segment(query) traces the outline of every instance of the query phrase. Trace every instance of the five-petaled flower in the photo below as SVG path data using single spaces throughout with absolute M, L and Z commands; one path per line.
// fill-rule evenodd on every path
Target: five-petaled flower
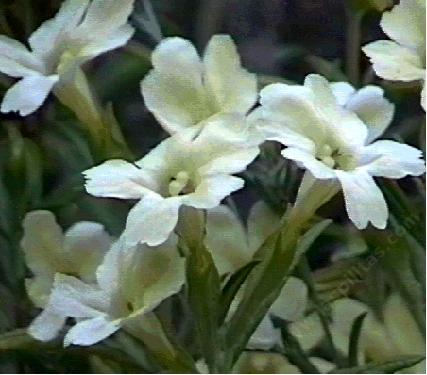
M 378 176 L 395 179 L 410 175 L 416 176 L 425 173 L 425 167 L 421 151 L 408 145 L 389 140 L 373 141 L 382 134 L 392 118 L 393 106 L 385 100 L 381 89 L 372 86 L 356 91 L 344 83 L 330 85 L 325 78 L 313 74 L 306 77 L 303 87 L 283 84 L 271 84 L 261 91 L 261 107 L 253 113 L 252 118 L 259 123 L 267 139 L 277 141 L 288 147 L 281 152 L 284 157 L 296 161 L 298 165 L 306 169 L 318 180 L 338 180 L 343 190 L 348 215 L 358 229 L 364 229 L 370 221 L 377 228 L 385 228 L 388 216 L 388 209 L 382 193 L 372 178 Z
M 139 161 L 132 163 L 122 160 L 110 160 L 84 172 L 86 179 L 86 190 L 93 196 L 140 200 L 129 213 L 125 232 L 125 239 L 131 244 L 142 242 L 154 247 L 166 240 L 177 224 L 179 207 L 185 205 L 201 209 L 208 209 L 216 206 L 231 193 L 242 188 L 244 184 L 243 179 L 231 175 L 242 171 L 255 159 L 259 152 L 260 137 L 248 127 L 248 123 L 243 115 L 233 114 L 219 114 L 205 121 L 201 130 L 197 127 L 191 127 L 166 139 Z
M 30 37 L 28 41 L 31 50 L 21 43 L 2 35 L 0 37 L 0 72 L 13 77 L 22 79 L 10 88 L 3 99 L 1 107 L 2 112 L 18 111 L 22 116 L 26 116 L 39 108 L 55 85 L 60 84 L 68 79 L 73 79 L 73 72 L 81 65 L 87 61 L 101 54 L 126 44 L 133 34 L 134 30 L 126 21 L 132 11 L 134 0 L 66 0 L 55 17 L 43 23 Z
M 162 41 L 153 52 L 152 59 L 154 69 L 150 71 L 141 83 L 142 93 L 147 107 L 165 129 L 171 133 L 177 132 L 191 126 L 203 125 L 205 120 L 211 116 L 222 112 L 246 114 L 256 102 L 258 94 L 257 89 L 256 75 L 248 73 L 241 65 L 239 56 L 231 38 L 226 35 L 214 35 L 207 46 L 202 62 L 193 45 L 188 41 L 179 37 L 168 38 Z
M 399 81 L 422 81 L 423 87 L 421 97 L 421 104 L 425 110 L 425 81 L 426 67 L 425 63 L 426 41 L 426 5 L 425 0 L 402 0 L 392 10 L 384 13 L 382 19 L 381 24 L 382 30 L 393 40 L 381 40 L 370 43 L 362 48 L 373 64 L 373 67 L 377 75 L 385 79 Z
M 111 238 L 100 223 L 84 221 L 76 223 L 64 233 L 51 212 L 39 210 L 28 213 L 23 221 L 24 235 L 21 242 L 21 246 L 24 252 L 27 266 L 33 272 L 33 277 L 26 280 L 27 293 L 35 305 L 39 307 L 45 306 L 51 292 L 55 274 L 60 273 L 77 277 L 87 282 L 93 282 L 95 278 L 95 271 L 102 261 L 105 254 L 109 249 L 111 244 Z
M 151 313 L 162 301 L 179 291 L 184 283 L 185 260 L 178 253 L 176 236 L 172 235 L 169 239 L 160 246 L 153 249 L 145 245 L 129 247 L 121 238 L 113 245 L 96 271 L 96 283 L 86 283 L 73 276 L 65 275 L 60 273 L 56 274 L 53 289 L 48 302 L 44 310 L 31 324 L 28 331 L 35 338 L 42 341 L 48 341 L 54 339 L 62 328 L 67 317 L 76 318 L 76 323 L 67 333 L 64 338 L 65 347 L 71 344 L 85 346 L 92 345 L 108 337 L 122 327 L 137 335 L 139 329 L 144 329 L 144 325 L 152 323 L 154 318 Z

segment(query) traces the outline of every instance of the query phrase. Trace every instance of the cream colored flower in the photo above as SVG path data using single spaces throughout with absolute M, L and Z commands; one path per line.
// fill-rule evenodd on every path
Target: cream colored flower
M 87 282 L 95 281 L 95 273 L 96 269 L 103 259 L 111 244 L 111 238 L 100 223 L 88 222 L 80 222 L 75 224 L 64 233 L 57 223 L 53 214 L 48 211 L 33 211 L 27 214 L 23 222 L 24 235 L 20 245 L 24 251 L 26 263 L 32 272 L 34 276 L 26 280 L 27 291 L 34 304 L 40 307 L 44 307 L 50 295 L 55 274 L 60 273 L 77 277 Z
M 371 86 L 362 89 L 357 92 L 345 83 L 330 85 L 326 79 L 318 75 L 312 74 L 307 76 L 303 86 L 294 86 L 283 84 L 271 84 L 261 91 L 261 107 L 254 111 L 250 118 L 254 121 L 259 121 L 259 126 L 267 139 L 277 141 L 288 147 L 281 152 L 284 157 L 293 160 L 318 180 L 333 180 L 342 188 L 349 217 L 358 229 L 366 228 L 369 222 L 381 229 L 386 227 L 388 216 L 388 209 L 382 193 L 372 177 L 401 178 L 408 175 L 418 176 L 426 171 L 421 151 L 408 145 L 388 140 L 378 140 L 370 143 L 384 131 L 392 117 L 393 107 L 383 98 L 382 89 Z
M 106 338 L 124 326 L 128 329 L 137 331 L 147 319 L 149 323 L 153 318 L 150 312 L 165 299 L 179 291 L 184 283 L 185 275 L 185 261 L 178 253 L 176 236 L 174 236 L 157 248 L 151 248 L 145 245 L 129 247 L 122 238 L 117 241 L 106 255 L 103 262 L 96 271 L 96 283 L 89 284 L 81 281 L 75 277 L 62 274 L 56 274 L 53 290 L 46 308 L 33 322 L 29 328 L 29 333 L 38 340 L 47 341 L 55 338 L 65 322 L 66 317 L 76 318 L 76 324 L 69 330 L 64 339 L 64 346 L 72 344 L 85 346 L 92 345 Z
M 125 237 L 129 244 L 146 243 L 151 246 L 158 245 L 166 240 L 177 224 L 179 207 L 185 205 L 201 209 L 208 209 L 218 206 L 223 199 L 233 192 L 242 188 L 245 181 L 231 174 L 242 172 L 259 153 L 258 145 L 260 141 L 247 127 L 246 121 L 243 115 L 231 114 L 221 114 L 211 118 L 205 122 L 202 130 L 190 128 L 165 140 L 139 161 L 132 163 L 122 160 L 111 160 L 84 172 L 86 179 L 86 190 L 94 196 L 124 199 L 135 199 L 139 202 L 133 207 L 128 216 Z
M 226 35 L 214 35 L 210 41 L 201 60 L 194 46 L 187 40 L 177 37 L 167 38 L 162 41 L 153 52 L 152 57 L 153 70 L 147 74 L 141 84 L 142 93 L 147 107 L 168 132 L 173 133 L 198 124 L 212 116 L 221 112 L 246 114 L 257 101 L 257 91 L 256 76 L 247 72 L 241 65 L 239 56 L 231 38 Z
M 16 40 L 0 35 L 0 72 L 12 77 L 23 78 L 8 90 L 1 105 L 1 111 L 5 113 L 17 110 L 24 117 L 39 108 L 53 88 L 62 81 L 68 79 L 73 70 L 85 62 L 101 54 L 126 44 L 133 34 L 133 28 L 127 23 L 127 19 L 132 11 L 134 0 L 65 0 L 55 17 L 43 23 L 30 37 L 28 41 L 30 49 Z
M 381 40 L 370 43 L 362 49 L 370 59 L 377 75 L 385 79 L 399 81 L 422 81 L 423 87 L 421 104 L 425 110 L 425 82 L 426 66 L 425 62 L 426 28 L 426 5 L 425 0 L 402 0 L 392 10 L 384 13 L 381 22 L 381 26 L 383 30 L 392 40 Z

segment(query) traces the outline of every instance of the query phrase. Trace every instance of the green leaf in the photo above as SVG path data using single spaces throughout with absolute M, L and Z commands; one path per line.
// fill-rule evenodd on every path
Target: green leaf
M 221 303 L 221 310 L 219 316 L 219 324 L 222 324 L 230 308 L 230 306 L 234 298 L 241 287 L 246 280 L 250 273 L 256 265 L 261 262 L 258 260 L 254 260 L 245 265 L 232 274 L 224 286 L 222 290 Z
M 197 246 L 191 246 L 187 258 L 187 276 L 188 296 L 190 307 L 194 315 L 198 338 L 202 353 L 211 371 L 215 371 L 216 365 L 216 357 L 220 343 L 219 330 L 219 318 L 221 298 L 221 290 L 220 277 L 214 263 L 212 256 L 202 243 Z
M 281 289 L 303 253 L 308 249 L 317 237 L 330 222 L 330 220 L 325 220 L 315 225 L 299 239 L 300 229 L 297 222 L 293 221 L 277 232 L 268 237 L 264 243 L 256 253 L 254 258 L 259 260 L 262 255 L 261 261 L 256 267 L 248 279 L 243 298 L 229 323 L 226 342 L 229 366 L 235 363 L 240 354 L 245 348 L 249 339 L 280 293 Z
M 414 366 L 426 358 L 424 356 L 414 355 L 409 355 L 407 356 L 403 356 L 399 359 L 391 361 L 380 363 L 370 364 L 362 366 L 334 370 L 329 373 L 340 374 L 350 374 L 373 373 L 393 373 Z
M 350 368 L 358 365 L 358 351 L 361 332 L 364 320 L 367 316 L 367 312 L 364 312 L 357 317 L 354 321 L 352 325 L 350 336 L 348 354 L 349 359 L 348 359 Z

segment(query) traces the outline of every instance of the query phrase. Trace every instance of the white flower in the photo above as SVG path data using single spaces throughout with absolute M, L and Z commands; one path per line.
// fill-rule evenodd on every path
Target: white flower
M 370 221 L 377 228 L 385 228 L 388 216 L 388 209 L 382 193 L 372 177 L 402 178 L 407 175 L 421 175 L 426 171 L 421 151 L 413 147 L 389 140 L 372 141 L 382 133 L 392 117 L 393 107 L 383 98 L 381 89 L 369 86 L 356 92 L 348 85 L 343 83 L 331 85 L 321 76 L 312 74 L 306 77 L 304 86 L 294 86 L 283 84 L 271 84 L 261 91 L 261 107 L 250 116 L 259 122 L 260 129 L 263 130 L 267 139 L 277 141 L 288 147 L 281 152 L 284 157 L 296 161 L 298 165 L 309 171 L 317 180 L 335 180 L 340 183 L 343 191 L 348 215 L 358 229 L 364 229 Z
M 412 81 L 421 80 L 423 83 L 422 98 L 421 103 L 425 110 L 425 76 L 426 72 L 425 57 L 426 31 L 426 5 L 425 0 L 402 0 L 392 10 L 384 13 L 382 19 L 381 24 L 382 30 L 393 40 L 381 40 L 370 43 L 362 49 L 370 59 L 374 69 L 378 76 L 389 80 L 404 81 Z
M 24 234 L 20 245 L 24 251 L 26 263 L 32 272 L 34 276 L 26 280 L 27 291 L 34 304 L 40 307 L 44 307 L 49 297 L 56 272 L 75 276 L 85 281 L 90 282 L 94 281 L 96 269 L 111 245 L 111 239 L 101 224 L 86 221 L 76 223 L 64 233 L 57 223 L 53 214 L 48 211 L 33 211 L 27 214 L 23 222 Z
M 4 98 L 1 107 L 2 112 L 18 111 L 22 116 L 28 115 L 40 107 L 54 86 L 59 83 L 74 69 L 85 62 L 103 53 L 121 46 L 125 44 L 133 34 L 133 28 L 126 22 L 133 8 L 133 0 L 65 0 L 55 18 L 43 23 L 30 37 L 28 41 L 30 50 L 23 44 L 0 34 L 0 72 L 13 77 L 22 79 L 9 89 Z
M 256 76 L 249 73 L 241 67 L 240 59 L 232 39 L 226 35 L 214 35 L 207 46 L 202 62 L 196 50 L 190 41 L 177 37 L 167 38 L 161 42 L 153 52 L 152 61 L 154 68 L 142 81 L 141 87 L 146 106 L 167 131 L 173 133 L 197 124 L 211 116 L 221 112 L 246 114 L 257 101 L 257 89 Z
M 129 244 L 142 242 L 154 247 L 166 240 L 177 224 L 179 207 L 185 205 L 201 209 L 212 208 L 220 204 L 220 201 L 231 193 L 242 188 L 244 184 L 243 179 L 230 175 L 242 171 L 259 154 L 258 141 L 247 128 L 247 123 L 244 117 L 236 114 L 220 114 L 206 122 L 201 133 L 194 127 L 166 139 L 139 161 L 132 163 L 122 160 L 110 160 L 83 173 L 87 179 L 86 190 L 93 196 L 140 200 L 132 209 L 128 216 L 125 237 Z
M 69 330 L 64 339 L 64 346 L 72 344 L 85 346 L 92 345 L 106 338 L 124 326 L 132 332 L 138 330 L 144 320 L 152 318 L 150 312 L 155 308 L 165 299 L 179 291 L 184 283 L 185 273 L 185 261 L 178 253 L 176 235 L 157 248 L 151 248 L 145 245 L 136 246 L 129 248 L 122 239 L 118 240 L 107 254 L 96 272 L 96 284 L 87 284 L 72 276 L 57 274 L 55 278 L 54 288 L 46 308 L 32 323 L 29 328 L 29 333 L 38 340 L 47 341 L 55 338 L 65 322 L 66 317 L 76 318 L 76 324 Z

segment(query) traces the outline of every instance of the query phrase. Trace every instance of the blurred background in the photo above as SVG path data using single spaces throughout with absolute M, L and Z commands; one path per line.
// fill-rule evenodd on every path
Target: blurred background
M 394 5 L 392 0 L 151 0 L 163 37 L 180 36 L 192 40 L 201 53 L 212 34 L 230 33 L 238 47 L 244 67 L 259 75 L 259 87 L 278 81 L 300 84 L 308 73 L 318 72 L 332 81 L 349 81 L 358 86 L 373 83 L 383 86 L 389 99 L 396 104 L 396 115 L 385 137 L 404 141 L 425 150 L 424 113 L 419 104 L 419 88 L 413 85 L 384 82 L 376 77 L 359 47 L 373 40 L 386 38 L 379 26 L 382 11 Z M 39 111 L 25 118 L 14 115 L 0 115 L 0 301 L 0 332 L 26 326 L 36 312 L 25 297 L 24 280 L 26 272 L 18 245 L 22 234 L 21 222 L 25 213 L 34 209 L 48 209 L 54 211 L 64 228 L 79 220 L 93 220 L 103 223 L 112 234 L 117 236 L 123 228 L 129 203 L 90 197 L 84 192 L 81 172 L 95 163 L 84 132 L 71 112 L 51 96 Z M 140 82 L 150 68 L 150 52 L 156 45 L 159 34 L 155 23 L 147 24 L 143 2 L 138 0 L 131 22 L 137 29 L 134 39 L 124 48 L 101 56 L 83 67 L 102 104 L 111 103 L 126 139 L 135 156 L 139 159 L 167 135 L 145 108 L 140 91 Z M 293 202 L 300 173 L 293 165 L 288 165 L 279 157 L 277 144 L 265 145 L 261 157 L 245 175 L 247 187 L 231 197 L 243 218 L 253 202 L 261 198 L 278 211 L 283 211 L 287 203 Z M 342 196 L 338 196 L 320 212 L 340 224 L 333 226 L 318 240 L 309 253 L 310 263 L 315 270 L 332 264 L 331 256 L 343 250 L 343 243 L 367 256 L 370 248 L 386 242 L 389 232 L 367 231 L 360 246 L 360 239 L 347 223 Z M 57 13 L 61 0 L 0 0 L 0 33 L 25 42 L 30 34 L 45 20 Z M 407 178 L 396 183 L 380 182 L 397 221 L 410 215 L 415 215 L 414 223 L 409 229 L 424 248 L 424 185 L 421 179 Z M 14 353 L 20 360 L 11 364 L 0 354 L 2 360 L 6 369 L 47 372 L 56 365 L 43 363 L 43 357 L 26 353 Z M 409 243 L 401 242 L 399 252 L 384 266 L 385 272 L 396 272 L 396 267 L 412 267 L 412 261 L 405 252 Z M 51 359 L 59 362 L 65 372 L 85 370 L 84 364 L 73 362 L 73 356 L 63 362 L 57 357 Z M 375 282 L 377 288 L 389 287 L 376 266 L 369 273 L 369 277 L 380 277 Z M 0 74 L 0 97 L 10 87 L 12 80 Z M 372 290 L 362 298 L 375 300 L 380 294 Z M 425 304 L 423 294 L 409 297 L 420 299 L 421 307 Z

